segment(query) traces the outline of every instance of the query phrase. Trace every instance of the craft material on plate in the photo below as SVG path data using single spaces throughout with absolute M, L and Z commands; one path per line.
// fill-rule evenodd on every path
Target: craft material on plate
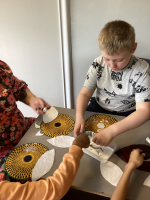
M 150 138 L 148 137 L 147 136 L 146 140 L 149 144 L 150 142 Z
M 40 128 L 40 126 L 36 121 L 35 124 L 35 128 Z
M 100 170 L 103 177 L 110 183 L 115 186 L 117 186 L 118 183 L 123 173 L 121 169 L 115 164 L 109 161 L 105 162 L 107 163 L 100 163 Z
M 51 168 L 53 165 L 55 154 L 55 150 L 53 149 L 51 150 L 50 150 L 44 153 L 38 160 L 32 171 L 32 181 L 36 181 L 37 180 L 47 173 Z
M 93 136 L 94 138 L 95 133 L 91 131 L 86 131 L 85 134 L 87 134 L 90 140 L 90 146 L 87 148 L 83 149 L 84 152 L 94 158 L 101 162 L 105 163 L 112 155 L 115 151 L 117 147 L 116 143 L 112 142 L 108 145 L 110 146 L 105 147 L 100 145 L 98 145 L 93 142 L 92 143 Z
M 57 109 L 52 106 L 51 106 L 49 110 L 48 108 L 48 110 L 44 113 L 46 114 L 43 114 L 43 119 L 44 123 L 48 123 L 54 120 L 58 115 L 58 111 L 56 110 Z
M 43 110 L 43 112 L 46 112 L 47 111 L 47 107 L 44 107 Z
M 94 115 L 87 119 L 85 123 L 85 127 L 86 131 L 92 131 L 96 133 L 103 129 L 108 127 L 113 124 L 117 122 L 118 121 L 114 118 L 110 116 L 106 115 L 105 115 L 98 114 Z
M 41 125 L 41 131 L 46 135 L 50 137 L 54 137 L 62 135 L 66 135 L 70 133 L 73 130 L 74 126 L 74 121 L 72 117 L 68 115 L 64 114 L 59 114 L 56 119 L 55 119 L 49 123 L 46 123 L 42 122 Z
M 63 136 L 58 136 L 47 140 L 48 142 L 55 146 L 63 148 L 67 148 L 71 146 L 75 138 L 70 136 L 65 136 L 61 135 Z
M 48 148 L 42 144 L 38 143 L 26 143 L 28 144 L 24 144 L 14 149 L 9 155 L 6 161 L 5 165 L 5 169 L 9 176 L 10 176 L 15 179 L 22 180 L 30 178 L 32 173 L 32 170 L 34 167 L 39 158 L 46 152 L 48 151 Z
M 150 174 L 145 180 L 143 184 L 144 185 L 150 187 Z
M 42 136 L 43 134 L 40 129 L 36 134 L 36 136 Z
M 105 127 L 104 123 L 99 123 L 98 122 L 97 127 L 101 129 L 105 128 Z
M 142 150 L 143 151 L 149 151 L 150 153 L 150 146 L 143 144 L 138 144 L 134 145 L 131 145 L 123 148 L 116 151 L 115 154 L 121 159 L 126 162 L 128 162 L 130 155 L 133 149 L 137 149 L 138 148 Z M 140 167 L 136 168 L 142 171 L 150 172 L 150 159 L 146 160 L 145 159 L 143 163 Z

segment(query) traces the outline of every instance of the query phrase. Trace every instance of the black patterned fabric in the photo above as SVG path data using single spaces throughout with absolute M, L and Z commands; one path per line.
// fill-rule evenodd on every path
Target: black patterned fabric
M 131 145 L 118 150 L 118 151 L 115 152 L 116 155 L 121 159 L 126 162 L 130 161 L 129 160 L 130 155 L 133 149 L 138 149 L 136 148 L 143 150 L 141 151 L 145 151 L 150 152 L 150 146 L 142 144 L 139 144 L 135 145 Z M 150 172 L 150 161 L 144 161 L 142 165 L 141 166 L 136 169 L 138 169 L 142 171 Z

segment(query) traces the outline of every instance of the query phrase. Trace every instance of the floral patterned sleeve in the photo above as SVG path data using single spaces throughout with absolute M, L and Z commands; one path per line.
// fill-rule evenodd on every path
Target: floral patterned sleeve
M 18 79 L 18 78 L 14 76 L 12 70 L 10 68 L 5 62 L 1 61 L 0 62 L 0 69 L 1 67 L 0 74 L 1 72 L 0 77 L 2 79 L 1 81 L 3 85 L 3 87 L 4 87 L 11 89 L 16 100 L 16 101 L 24 99 L 26 96 L 26 94 L 25 89 L 27 88 L 27 84 L 23 81 Z
M 5 161 L 10 151 L 15 147 L 26 132 L 32 123 L 33 123 L 34 119 L 27 118 L 26 119 L 18 108 L 16 102 L 18 100 L 24 99 L 26 96 L 26 92 L 27 84 L 23 81 L 19 80 L 18 78 L 13 75 L 12 71 L 6 63 L 2 61 L 0 61 L 0 167 Z M 4 174 L 0 168 L 0 179 L 2 179 Z

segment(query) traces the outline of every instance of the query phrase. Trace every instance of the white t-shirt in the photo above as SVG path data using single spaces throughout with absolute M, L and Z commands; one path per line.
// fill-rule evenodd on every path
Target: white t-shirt
M 149 64 L 145 61 L 133 55 L 132 54 L 129 64 L 122 70 L 116 72 L 106 65 L 104 61 L 102 55 L 95 59 L 88 72 L 87 77 L 83 86 L 89 89 L 96 89 L 95 96 L 97 103 L 103 108 L 110 111 L 125 112 L 135 109 L 136 102 L 143 102 L 150 101 L 150 69 Z

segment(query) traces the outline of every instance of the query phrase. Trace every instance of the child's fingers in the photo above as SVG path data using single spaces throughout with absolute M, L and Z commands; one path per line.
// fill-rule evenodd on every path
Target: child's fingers
M 96 140 L 95 135 L 92 140 L 95 144 L 96 142 Z
M 100 144 L 100 142 L 96 137 L 95 135 L 92 140 L 95 144 L 103 146 Z
M 79 128 L 76 128 L 75 126 L 74 133 L 74 137 L 76 138 L 79 134 Z
M 75 130 L 74 132 L 74 136 L 75 138 L 79 135 L 78 134 Z
M 140 153 L 143 151 L 140 149 L 135 149 Z
M 84 133 L 84 127 L 85 126 L 81 125 L 80 132 L 83 133 Z
M 138 151 L 139 155 L 143 157 L 145 157 L 146 154 L 141 152 L 144 152 L 140 149 L 135 149 L 133 150 Z
M 144 158 L 146 155 L 147 154 L 143 153 L 140 155 Z
M 132 156 L 132 154 L 137 155 L 137 152 L 139 156 L 142 151 L 143 150 L 138 149 L 133 149 L 131 153 Z

